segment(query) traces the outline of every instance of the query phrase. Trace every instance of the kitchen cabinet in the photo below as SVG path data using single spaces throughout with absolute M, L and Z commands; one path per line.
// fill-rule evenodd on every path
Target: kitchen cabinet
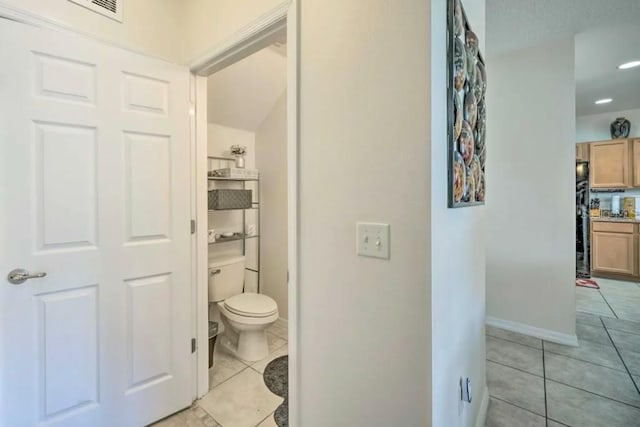
M 639 272 L 638 269 L 639 261 L 637 251 L 638 229 L 636 223 L 616 222 L 592 221 L 592 238 L 591 242 L 592 262 L 592 270 L 594 274 L 601 273 L 628 276 L 637 276 Z
M 629 154 L 629 140 L 625 139 L 619 139 L 615 140 L 590 143 L 589 151 L 590 167 L 590 188 L 626 188 L 630 186 L 631 182 L 629 170 L 631 166 Z M 640 168 L 640 159 L 636 162 Z M 638 176 L 640 186 L 640 173 Z
M 635 139 L 631 142 L 632 170 L 632 187 L 640 187 L 640 139 Z
M 589 152 L 590 144 L 588 143 L 580 143 L 576 144 L 576 160 L 581 161 L 589 161 Z

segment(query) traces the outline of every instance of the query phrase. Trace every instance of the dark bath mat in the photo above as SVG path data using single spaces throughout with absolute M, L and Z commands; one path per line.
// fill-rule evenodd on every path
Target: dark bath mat
M 288 427 L 288 356 L 282 356 L 275 359 L 268 364 L 264 371 L 263 378 L 266 385 L 274 394 L 284 398 L 284 402 L 277 408 L 274 414 L 274 419 L 278 427 Z

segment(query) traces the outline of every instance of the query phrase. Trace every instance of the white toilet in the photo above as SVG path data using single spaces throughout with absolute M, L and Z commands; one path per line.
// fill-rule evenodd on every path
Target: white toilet
M 209 267 L 209 303 L 214 302 L 224 326 L 224 331 L 219 343 L 239 358 L 248 361 L 256 361 L 266 358 L 269 353 L 266 332 L 266 328 L 277 320 L 279 316 L 278 308 L 276 302 L 268 296 L 254 293 L 243 293 L 245 273 L 245 256 L 230 256 L 210 260 Z

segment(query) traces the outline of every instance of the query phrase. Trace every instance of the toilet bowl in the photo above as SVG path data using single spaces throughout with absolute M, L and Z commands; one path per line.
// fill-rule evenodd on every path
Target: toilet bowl
M 266 332 L 266 328 L 277 320 L 279 316 L 277 305 L 274 300 L 264 295 L 252 293 L 244 293 L 232 297 L 222 302 L 218 302 L 218 307 L 222 316 L 222 320 L 227 330 L 221 342 L 224 346 L 238 357 L 247 361 L 256 361 L 266 358 L 269 353 Z
M 245 259 L 241 256 L 219 258 L 209 262 L 209 300 L 218 312 L 224 326 L 224 331 L 219 343 L 238 358 L 248 361 L 256 361 L 266 358 L 269 353 L 266 332 L 266 328 L 277 320 L 279 316 L 278 308 L 276 302 L 268 296 L 255 293 L 243 292 L 245 265 Z

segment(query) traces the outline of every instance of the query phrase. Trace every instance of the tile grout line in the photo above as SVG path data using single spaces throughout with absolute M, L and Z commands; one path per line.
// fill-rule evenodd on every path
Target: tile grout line
M 636 383 L 627 365 L 618 348 L 616 344 L 612 338 L 609 331 L 606 326 L 606 325 L 602 319 L 601 320 L 601 321 L 606 332 L 613 345 L 614 348 L 620 359 L 621 360 L 624 367 L 631 380 L 631 381 L 639 395 L 640 395 L 640 389 Z
M 250 365 L 248 365 L 242 360 L 234 356 L 234 359 L 239 361 L 240 362 L 244 365 L 246 365 L 242 369 L 223 381 L 218 384 L 212 388 L 210 388 L 209 392 L 225 383 L 231 379 L 247 369 L 248 368 L 261 375 L 264 375 L 258 371 L 254 368 L 253 369 L 253 365 L 261 361 L 254 362 Z M 274 349 L 273 353 L 280 350 L 281 349 L 286 346 L 288 346 L 288 342 L 287 340 L 284 344 L 276 349 Z
M 207 394 L 211 392 L 215 389 L 227 382 L 236 376 L 243 372 L 247 369 L 252 369 L 250 368 L 252 367 L 244 365 L 246 366 L 239 371 L 232 375 L 228 378 L 219 383 L 208 391 Z
M 616 332 L 620 332 L 636 336 L 640 336 L 640 332 L 632 332 L 628 330 L 621 329 L 614 327 L 609 327 L 605 325 L 605 329 L 610 330 L 612 330 Z M 627 321 L 624 319 L 614 319 L 616 320 Z M 640 322 L 635 322 L 638 323 Z
M 269 414 L 261 420 L 256 424 L 256 427 L 258 426 L 266 420 L 271 416 L 274 415 L 275 411 Z
M 486 360 L 492 363 L 500 365 L 504 367 L 508 367 L 508 368 L 516 370 L 523 373 L 531 375 L 544 380 L 544 377 L 524 370 L 523 369 L 511 366 L 504 363 L 495 361 L 487 358 Z
M 531 345 L 525 344 L 512 340 L 507 339 L 502 337 L 495 336 L 488 333 L 487 332 L 486 336 L 508 342 L 512 343 L 517 344 L 538 350 L 541 350 L 541 348 L 535 347 Z M 530 338 L 537 339 L 541 341 L 543 340 L 541 339 L 522 334 L 524 336 Z
M 249 369 L 261 376 L 264 375 L 254 369 L 250 366 L 245 366 L 245 368 L 234 374 L 230 377 L 226 379 L 209 390 L 207 394 L 211 393 L 212 391 L 225 383 L 246 370 Z M 213 418 L 216 423 L 222 427 L 225 427 L 221 423 L 216 420 L 215 417 L 204 408 L 198 404 L 198 406 L 202 409 L 212 418 Z M 268 418 L 269 415 L 273 414 L 273 412 L 259 422 L 256 426 Z M 196 402 L 203 399 L 201 398 L 196 400 Z M 236 359 L 239 360 L 241 359 Z
M 546 379 L 546 374 L 545 357 L 544 344 L 544 340 L 542 340 L 542 351 L 543 383 L 544 394 L 545 416 L 545 423 L 546 427 L 548 427 L 548 411 L 547 400 Z
M 579 387 L 556 380 L 552 379 L 548 379 L 548 381 L 556 383 L 564 386 L 570 388 L 584 392 L 601 398 L 607 400 L 614 402 L 636 409 L 640 409 L 640 407 L 626 402 L 621 401 L 617 399 L 602 395 Z
M 601 291 L 600 289 L 597 289 L 602 298 L 605 302 L 611 311 L 614 315 L 616 319 L 620 319 L 619 318 L 617 314 L 613 309 L 604 295 Z
M 499 397 L 494 396 L 490 394 L 490 398 L 493 399 L 498 400 L 502 402 L 520 409 L 535 415 L 539 417 L 541 417 L 545 418 L 544 416 L 530 410 L 519 405 Z
M 245 365 L 242 369 L 221 382 L 209 390 L 205 395 L 210 393 L 214 390 L 246 370 L 249 369 L 258 374 L 259 375 L 263 376 L 263 374 L 254 369 L 252 365 L 248 365 L 240 359 L 236 357 L 233 359 L 240 361 L 244 365 Z M 222 426 L 222 424 L 217 421 L 214 416 L 201 406 L 199 405 L 218 425 Z M 288 340 L 285 340 L 286 343 L 274 350 L 274 353 L 280 349 L 288 345 Z M 259 422 L 263 422 L 268 416 L 263 419 Z M 196 400 L 196 402 L 203 399 L 201 398 Z M 258 363 L 257 361 L 253 364 Z M 283 338 L 277 337 L 281 339 Z
M 545 351 L 555 355 L 560 356 L 592 365 L 596 366 L 613 370 L 619 372 L 627 372 L 627 370 L 625 369 L 619 369 L 608 366 L 591 361 L 585 360 L 575 357 L 553 351 L 554 350 L 545 349 Z M 594 342 L 588 341 L 592 344 Z
M 613 370 L 619 372 L 629 372 L 625 369 L 613 368 L 613 367 L 593 362 L 594 361 L 585 360 L 572 356 L 566 355 L 553 350 L 545 349 L 544 351 L 548 352 L 552 354 L 570 359 L 575 360 L 592 365 Z M 540 375 L 509 365 L 505 363 L 501 362 L 488 358 L 485 359 L 491 362 L 520 371 L 526 373 L 542 378 Z M 492 336 L 490 337 L 494 338 L 499 339 L 510 343 L 519 344 L 528 348 L 540 351 L 542 351 L 541 349 L 512 341 Z M 604 345 L 593 341 L 589 341 L 590 343 L 599 345 L 604 346 Z
M 570 427 L 572 427 L 568 425 L 558 421 L 552 418 L 547 418 L 548 421 L 553 421 L 553 422 L 562 426 Z

